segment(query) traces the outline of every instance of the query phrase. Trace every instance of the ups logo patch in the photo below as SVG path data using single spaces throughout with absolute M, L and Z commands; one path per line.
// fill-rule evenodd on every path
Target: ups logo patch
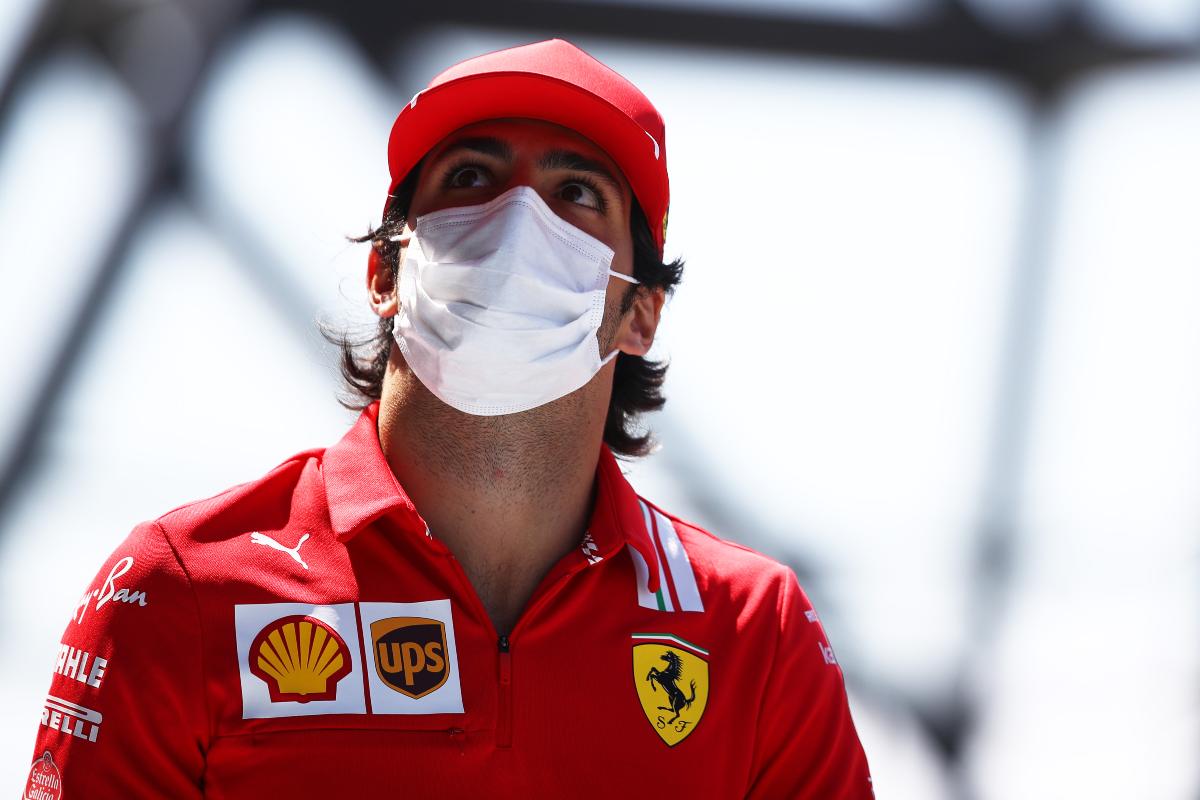
M 371 622 L 374 658 L 377 675 L 389 688 L 414 699 L 427 695 L 444 685 L 449 677 L 445 627 L 443 621 L 422 617 L 390 617 Z
M 689 736 L 701 720 L 709 698 L 709 652 L 670 634 L 633 634 L 633 667 L 635 687 L 644 713 L 652 728 L 667 745 L 673 747 Z

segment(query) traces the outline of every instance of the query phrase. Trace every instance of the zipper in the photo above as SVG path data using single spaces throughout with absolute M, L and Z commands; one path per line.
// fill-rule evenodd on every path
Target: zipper
M 499 663 L 499 682 L 497 728 L 497 748 L 510 748 L 512 741 L 512 663 L 510 643 L 507 635 L 501 634 L 498 639 Z
M 549 599 L 559 592 L 571 577 L 586 567 L 576 566 L 557 576 L 540 594 L 535 591 L 534 599 L 517 621 L 510 634 L 501 634 L 498 638 L 500 689 L 497 728 L 497 747 L 510 748 L 512 741 L 512 670 L 511 637 L 522 628 Z
M 497 746 L 507 748 L 511 746 L 511 656 L 509 652 L 509 641 L 507 635 L 498 635 L 497 646 L 499 654 L 498 697 L 496 732 Z M 434 539 L 436 547 L 452 565 L 452 571 L 460 586 L 462 596 L 475 610 L 486 629 L 495 635 L 496 630 L 479 597 L 458 560 L 449 549 Z
M 512 736 L 512 671 L 511 638 L 542 605 L 560 589 L 567 579 L 582 570 L 583 566 L 577 566 L 562 573 L 539 594 L 535 591 L 535 598 L 518 620 L 510 634 L 498 634 L 497 643 L 499 667 L 497 722 L 497 748 L 511 748 Z M 448 549 L 439 543 L 439 548 L 453 564 L 453 571 L 458 579 L 464 595 L 475 607 L 484 625 L 495 634 L 496 630 L 479 597 L 458 560 Z

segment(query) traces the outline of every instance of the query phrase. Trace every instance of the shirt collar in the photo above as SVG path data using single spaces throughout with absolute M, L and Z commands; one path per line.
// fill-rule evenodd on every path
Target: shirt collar
M 381 449 L 377 432 L 378 400 L 365 408 L 354 425 L 338 442 L 326 450 L 323 459 L 323 470 L 327 500 L 332 528 L 339 541 L 347 541 L 368 524 L 383 515 L 395 512 L 400 526 L 424 533 L 425 527 L 414 505 L 397 481 Z
M 609 557 L 627 543 L 640 553 L 647 564 L 653 565 L 658 563 L 656 550 L 647 528 L 641 502 L 632 487 L 621 472 L 618 462 L 607 445 L 602 444 L 597 470 L 595 501 L 589 526 L 589 533 L 596 542 L 600 555 Z M 652 569 L 649 576 L 651 593 L 658 590 L 659 575 L 657 569 Z
M 402 529 L 425 535 L 426 527 L 415 506 L 398 482 L 381 449 L 377 426 L 379 402 L 375 401 L 364 409 L 356 422 L 340 441 L 326 449 L 323 460 L 323 472 L 332 529 L 339 540 L 348 541 L 371 522 L 386 514 L 392 514 Z M 626 543 L 636 549 L 649 565 L 657 563 L 656 551 L 647 529 L 639 498 L 623 475 L 611 450 L 602 443 L 597 466 L 595 499 L 588 529 L 600 556 L 611 557 Z M 651 591 L 657 591 L 658 571 L 650 570 Z

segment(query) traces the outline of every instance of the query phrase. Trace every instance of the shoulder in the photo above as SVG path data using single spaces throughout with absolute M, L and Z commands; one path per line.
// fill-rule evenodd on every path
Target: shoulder
M 206 588 L 223 591 L 234 583 L 253 582 L 261 569 L 256 570 L 251 547 L 251 534 L 259 530 L 278 536 L 295 524 L 309 525 L 314 537 L 329 527 L 321 468 L 324 448 L 302 451 L 277 464 L 259 478 L 232 486 L 214 495 L 184 503 L 136 525 L 103 565 L 88 592 L 104 594 L 107 581 L 118 588 L 131 587 L 147 590 L 147 601 L 160 608 L 164 607 L 151 596 L 187 598 Z
M 259 527 L 274 527 L 294 513 L 297 505 L 323 504 L 323 484 L 320 471 L 326 448 L 314 448 L 295 453 L 258 478 L 238 484 L 211 496 L 184 503 L 158 516 L 153 522 L 177 551 L 186 554 L 194 543 L 219 541 L 239 535 Z M 312 503 L 318 496 L 320 503 Z
M 287 518 L 298 487 L 319 476 L 319 463 L 324 449 L 314 449 L 301 452 L 285 460 L 258 479 L 236 485 L 212 496 L 183 504 L 152 519 L 137 524 L 103 564 L 76 609 L 74 619 L 81 624 L 89 609 L 97 612 L 106 605 L 150 605 L 153 597 L 172 597 L 172 602 L 152 603 L 158 607 L 174 607 L 174 601 L 191 594 L 196 574 L 207 575 L 212 571 L 196 567 L 220 560 L 205 554 L 208 548 L 200 547 L 233 539 L 258 526 L 264 526 L 273 519 Z

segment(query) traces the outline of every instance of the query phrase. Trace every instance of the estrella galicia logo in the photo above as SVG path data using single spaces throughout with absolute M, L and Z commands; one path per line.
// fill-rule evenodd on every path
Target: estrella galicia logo
M 709 694 L 709 652 L 672 634 L 658 633 L 633 634 L 633 663 L 635 687 L 643 710 L 652 728 L 668 746 L 674 746 L 690 735 L 704 714 Z
M 450 672 L 447 653 L 445 624 L 440 620 L 423 617 L 389 617 L 370 623 L 377 676 L 390 688 L 413 699 L 424 697 L 446 684 Z
M 63 794 L 61 773 L 49 750 L 45 750 L 42 756 L 33 762 L 27 781 L 23 800 L 61 800 Z

